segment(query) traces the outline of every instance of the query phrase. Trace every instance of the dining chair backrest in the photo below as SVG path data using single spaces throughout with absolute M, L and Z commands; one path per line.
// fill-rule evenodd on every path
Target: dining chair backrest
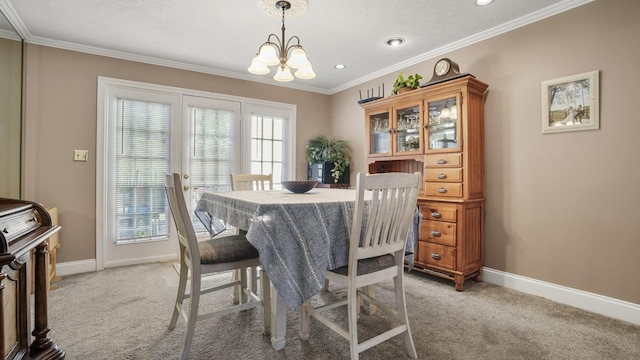
M 231 182 L 233 191 L 242 190 L 256 190 L 254 191 L 273 190 L 273 183 L 272 174 L 231 174 Z
M 350 240 L 350 265 L 358 263 L 358 260 L 376 257 L 387 254 L 397 253 L 402 250 L 401 255 L 404 256 L 404 248 L 416 206 L 420 179 L 420 173 L 401 173 L 370 174 L 358 174 L 356 181 L 357 190 L 353 221 Z M 368 191 L 371 196 L 371 201 L 367 203 L 365 195 Z M 351 266 L 350 271 L 356 271 L 356 266 Z
M 185 254 L 190 259 L 199 259 L 199 251 L 197 243 L 197 237 L 191 221 L 185 199 L 182 192 L 182 187 L 179 173 L 167 173 L 165 180 L 165 188 L 172 216 L 176 225 L 177 234 L 180 244 L 181 252 L 186 248 Z

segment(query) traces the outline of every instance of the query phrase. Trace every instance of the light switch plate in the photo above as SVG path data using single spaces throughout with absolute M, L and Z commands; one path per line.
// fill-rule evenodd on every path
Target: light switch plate
M 88 150 L 73 150 L 73 160 L 76 161 L 82 162 L 86 162 L 88 158 Z

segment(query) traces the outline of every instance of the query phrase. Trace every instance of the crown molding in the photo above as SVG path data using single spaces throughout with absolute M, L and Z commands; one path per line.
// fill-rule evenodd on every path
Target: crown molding
M 468 46 L 575 8 L 596 0 L 566 0 L 519 18 L 478 33 L 468 37 L 414 57 L 335 87 L 330 89 L 314 87 L 294 82 L 274 84 L 270 78 L 249 74 L 226 71 L 210 67 L 117 51 L 55 40 L 43 37 L 32 36 L 13 8 L 7 0 L 0 0 L 0 10 L 22 39 L 28 43 L 120 59 L 185 70 L 249 81 L 328 95 L 332 95 L 339 92 L 361 84 L 401 70 L 405 68 L 437 57 L 452 51 Z
M 438 57 L 455 50 L 466 47 L 479 42 L 519 28 L 544 19 L 592 2 L 596 0 L 566 0 L 538 11 L 491 28 L 468 37 L 414 57 L 346 83 L 330 89 L 328 93 L 333 94 L 392 73 L 395 73 L 408 67 Z

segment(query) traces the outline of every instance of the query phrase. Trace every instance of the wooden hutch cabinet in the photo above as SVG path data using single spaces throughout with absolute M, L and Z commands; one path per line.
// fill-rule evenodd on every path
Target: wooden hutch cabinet
M 453 280 L 457 291 L 462 291 L 465 279 L 482 280 L 484 229 L 484 95 L 489 86 L 470 75 L 464 75 L 457 78 L 363 104 L 368 142 L 367 160 L 369 173 L 421 171 L 423 180 L 418 203 L 422 216 L 419 232 L 419 240 L 415 258 L 415 270 Z

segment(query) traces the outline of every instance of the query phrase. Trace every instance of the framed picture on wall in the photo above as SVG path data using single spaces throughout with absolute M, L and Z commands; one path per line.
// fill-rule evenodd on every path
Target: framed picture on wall
M 548 133 L 599 129 L 599 70 L 548 80 L 542 82 L 542 133 Z

